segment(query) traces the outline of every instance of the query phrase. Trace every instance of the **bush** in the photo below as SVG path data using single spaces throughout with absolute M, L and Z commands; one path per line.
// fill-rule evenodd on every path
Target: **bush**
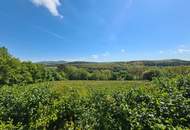
M 10 87 L 6 86 L 1 88 L 0 91 L 0 112 L 1 110 L 0 116 L 0 120 L 5 124 L 2 126 L 6 126 L 10 124 L 9 122 L 12 122 L 12 125 L 16 126 L 20 126 L 20 125 L 24 128 L 22 129 L 37 128 L 42 128 L 46 126 L 51 122 L 49 121 L 56 119 L 56 114 L 54 110 L 53 105 L 57 98 L 57 95 L 50 91 L 45 84 L 41 84 L 37 85 L 33 85 L 25 86 L 18 87 L 20 86 Z
M 149 70 L 144 72 L 142 78 L 143 76 L 143 80 L 150 80 L 150 81 L 155 77 L 159 77 L 160 75 L 160 71 L 156 70 Z

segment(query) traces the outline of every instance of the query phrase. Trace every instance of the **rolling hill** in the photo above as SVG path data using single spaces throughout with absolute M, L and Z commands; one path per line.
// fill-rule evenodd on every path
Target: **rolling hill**
M 61 61 L 46 61 L 38 62 L 36 63 L 43 64 L 49 66 L 56 66 L 65 64 L 68 65 L 81 66 L 98 65 L 117 65 L 115 64 L 122 65 L 136 65 L 153 66 L 158 66 L 162 67 L 167 66 L 188 66 L 190 65 L 190 61 L 188 61 L 177 59 L 167 59 L 165 60 L 146 60 L 132 61 L 128 61 L 124 62 L 126 61 L 116 62 L 90 62 L 80 61 L 68 62 L 63 60 Z

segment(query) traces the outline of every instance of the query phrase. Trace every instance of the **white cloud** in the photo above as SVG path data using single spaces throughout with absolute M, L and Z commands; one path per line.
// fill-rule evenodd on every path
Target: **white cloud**
M 91 56 L 93 60 L 94 59 L 98 59 L 99 57 L 100 56 L 95 54 Z
M 189 46 L 182 44 L 176 47 L 176 48 L 165 50 L 160 50 L 159 53 L 161 54 L 174 55 L 174 54 L 177 55 L 185 55 L 190 54 L 190 46 Z
M 63 16 L 59 13 L 58 8 L 58 6 L 61 6 L 61 4 L 60 0 L 31 0 L 31 2 L 37 6 L 43 6 L 48 9 L 53 16 L 60 16 L 58 17 L 63 18 Z
M 181 54 L 187 53 L 190 53 L 190 49 L 189 49 L 180 48 L 176 51 Z
M 175 53 L 178 54 L 190 54 L 190 47 L 183 44 L 179 45 L 180 46 L 176 49 Z

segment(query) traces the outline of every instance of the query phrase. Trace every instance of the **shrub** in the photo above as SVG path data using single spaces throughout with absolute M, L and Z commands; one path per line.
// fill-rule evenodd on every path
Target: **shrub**
M 12 122 L 12 125 L 17 126 L 21 124 L 22 125 L 24 129 L 35 128 L 43 128 L 47 126 L 50 122 L 50 121 L 55 119 L 56 118 L 53 107 L 54 101 L 56 101 L 57 97 L 54 93 L 49 90 L 45 84 L 44 84 L 39 85 L 20 86 L 11 87 L 5 86 L 0 89 L 0 112 L 1 110 L 0 116 L 0 120 L 5 124 L 2 126 L 6 126 L 10 124 L 9 122 Z
M 156 70 L 149 70 L 144 72 L 142 78 L 143 76 L 143 80 L 150 80 L 150 81 L 155 77 L 159 77 L 160 75 L 160 71 Z

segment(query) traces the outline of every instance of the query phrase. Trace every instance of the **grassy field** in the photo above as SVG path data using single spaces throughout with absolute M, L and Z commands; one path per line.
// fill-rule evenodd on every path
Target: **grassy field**
M 78 91 L 80 96 L 85 96 L 89 95 L 92 91 L 98 91 L 103 92 L 109 94 L 110 94 L 114 92 L 125 92 L 131 89 L 141 88 L 145 91 L 149 93 L 154 93 L 155 91 L 155 89 L 151 82 L 145 81 L 60 81 L 58 82 L 54 82 L 50 83 L 53 89 L 54 90 L 60 94 L 63 95 L 69 95 L 71 91 Z

